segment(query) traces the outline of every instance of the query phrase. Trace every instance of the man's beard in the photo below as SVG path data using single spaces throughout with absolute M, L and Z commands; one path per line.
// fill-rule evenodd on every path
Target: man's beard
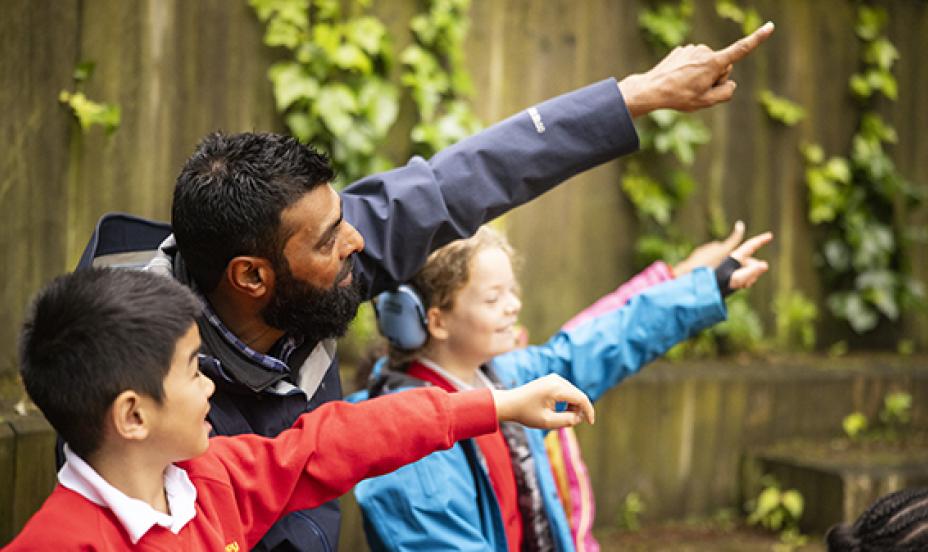
M 355 318 L 359 306 L 363 299 L 363 285 L 356 279 L 346 286 L 338 285 L 352 269 L 355 257 L 350 257 L 337 277 L 334 286 L 329 289 L 322 289 L 294 277 L 290 269 L 288 261 L 275 262 L 275 290 L 272 299 L 261 312 L 261 316 L 268 325 L 284 331 L 290 336 L 301 337 L 309 343 L 314 343 L 324 339 L 341 337 L 345 334 L 351 321 Z

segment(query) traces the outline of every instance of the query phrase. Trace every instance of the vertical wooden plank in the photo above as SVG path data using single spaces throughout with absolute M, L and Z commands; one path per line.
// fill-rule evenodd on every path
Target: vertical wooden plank
M 4 418 L 0 417 L 0 547 L 11 541 L 14 535 L 13 515 L 14 481 L 15 435 L 10 425 Z
M 339 502 L 342 514 L 340 538 L 338 548 L 339 552 L 352 552 L 364 550 L 369 550 L 364 533 L 361 512 L 354 495 L 352 491 L 340 498 Z
M 4 285 L 0 289 L 0 300 L 7 323 L 0 325 L 0 372 L 15 371 L 15 339 L 28 299 L 50 275 L 60 272 L 64 267 L 64 231 L 66 220 L 63 201 L 68 153 L 68 132 L 73 118 L 58 101 L 59 92 L 72 86 L 72 73 L 76 59 L 77 25 L 77 1 L 13 0 L 0 3 L 0 98 L 0 140 L 4 145 L 0 155 L 0 210 L 5 216 L 0 228 L 0 263 L 5 269 Z
M 13 533 L 18 533 L 29 519 L 38 509 L 51 492 L 56 483 L 55 460 L 54 456 L 55 434 L 48 422 L 39 414 L 13 418 L 10 422 L 16 441 L 14 465 L 15 480 L 13 486 Z

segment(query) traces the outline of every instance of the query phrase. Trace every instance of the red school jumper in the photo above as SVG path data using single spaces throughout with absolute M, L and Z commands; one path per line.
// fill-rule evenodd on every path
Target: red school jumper
M 186 471 L 197 492 L 195 517 L 176 535 L 155 524 L 134 546 L 114 513 L 59 485 L 5 551 L 42 551 L 51 550 L 114 551 L 135 550 L 243 552 L 259 541 L 273 523 L 288 512 L 314 507 L 342 495 L 362 479 L 387 473 L 441 449 L 450 448 L 456 441 L 495 431 L 498 427 L 492 395 L 488 390 L 451 394 L 432 388 L 378 398 L 358 404 L 332 401 L 300 417 L 292 428 L 273 438 L 250 435 L 212 438 L 207 452 L 194 459 L 176 464 Z

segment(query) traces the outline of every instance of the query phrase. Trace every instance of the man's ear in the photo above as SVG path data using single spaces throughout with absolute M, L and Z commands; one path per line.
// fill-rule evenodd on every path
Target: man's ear
M 439 340 L 440 341 L 447 340 L 449 336 L 444 312 L 439 307 L 430 307 L 426 313 L 427 328 L 431 339 Z
M 276 275 L 269 261 L 263 257 L 249 256 L 239 256 L 232 259 L 227 265 L 224 277 L 234 290 L 255 299 L 259 299 L 267 296 L 273 288 Z
M 132 390 L 126 390 L 119 394 L 113 402 L 109 411 L 109 417 L 114 431 L 121 439 L 142 441 L 149 436 L 153 419 L 153 412 L 154 400 L 143 396 Z

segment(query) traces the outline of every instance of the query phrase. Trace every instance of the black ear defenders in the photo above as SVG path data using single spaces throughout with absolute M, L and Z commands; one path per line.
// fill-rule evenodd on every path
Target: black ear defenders
M 395 347 L 402 350 L 414 350 L 423 346 L 426 342 L 428 337 L 426 313 L 426 309 L 419 295 L 413 287 L 407 284 L 403 284 L 398 287 L 396 291 L 388 291 L 380 294 L 375 298 L 374 305 L 379 332 Z

